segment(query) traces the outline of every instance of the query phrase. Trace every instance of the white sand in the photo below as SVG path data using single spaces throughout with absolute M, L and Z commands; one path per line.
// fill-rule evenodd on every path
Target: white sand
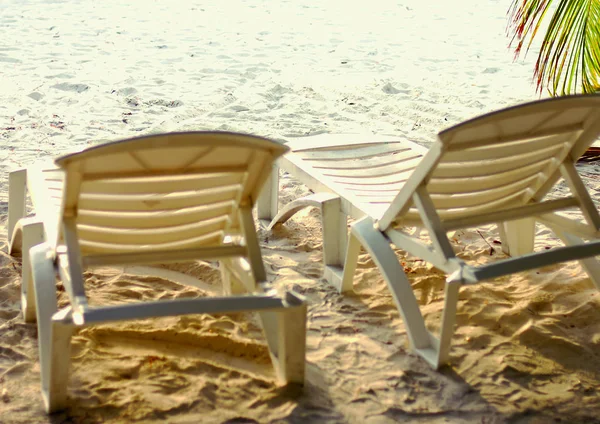
M 478 114 L 539 97 L 531 81 L 535 51 L 524 61 L 514 62 L 505 34 L 507 1 L 378 0 L 358 3 L 331 0 L 324 6 L 299 1 L 167 2 L 102 2 L 1 0 L 0 5 L 0 203 L 3 222 L 7 211 L 7 170 L 35 160 L 104 141 L 163 131 L 201 129 L 233 130 L 280 138 L 324 132 L 367 132 L 403 135 L 427 146 L 439 130 Z M 358 423 L 435 422 L 503 423 L 600 422 L 600 297 L 578 264 L 570 263 L 462 289 L 451 367 L 436 373 L 408 349 L 404 326 L 377 269 L 367 255 L 361 259 L 353 296 L 341 296 L 321 280 L 321 242 L 318 215 L 310 210 L 271 232 L 260 230 L 269 279 L 305 294 L 310 299 L 306 385 L 304 390 L 279 388 L 273 381 L 266 348 L 253 318 L 241 315 L 173 318 L 84 329 L 74 338 L 72 375 L 69 387 L 72 408 L 50 419 L 42 411 L 35 325 L 25 324 L 19 314 L 20 260 L 6 256 L 5 226 L 0 231 L 3 250 L 0 272 L 0 423 L 72 422 L 354 422 Z M 95 269 L 86 273 L 91 303 L 109 303 L 212 294 L 218 287 L 218 273 L 206 263 L 169 266 L 205 280 L 207 290 L 191 289 L 172 282 L 117 269 Z M 414 258 L 403 258 L 432 328 L 439 324 L 444 276 Z M 456 247 L 464 258 L 485 263 L 500 255 L 491 226 L 478 232 L 456 232 Z M 596 202 L 600 201 L 599 167 L 588 165 L 578 167 Z M 306 191 L 287 176 L 281 185 L 284 202 Z M 540 227 L 537 249 L 559 244 L 551 234 Z M 492 256 L 487 242 L 497 249 Z

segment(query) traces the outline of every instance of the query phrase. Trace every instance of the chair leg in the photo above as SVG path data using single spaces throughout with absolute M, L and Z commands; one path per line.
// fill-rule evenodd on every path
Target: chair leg
M 29 253 L 32 247 L 44 242 L 44 235 L 43 224 L 34 218 L 25 218 L 18 223 L 15 230 L 16 233 L 22 233 L 15 235 L 15 241 L 21 236 L 22 266 L 21 295 L 21 308 L 25 322 L 31 323 L 36 322 L 36 305 L 33 285 L 31 255 Z
M 512 256 L 519 256 L 533 252 L 535 232 L 535 220 L 532 218 L 525 218 L 519 220 L 504 222 L 504 228 L 503 251 Z M 499 232 L 502 238 L 502 231 Z M 504 244 L 507 246 L 505 250 Z
M 219 263 L 219 268 L 221 279 L 222 287 L 222 291 L 223 295 L 231 295 L 233 291 L 231 273 L 227 268 L 227 264 L 225 260 L 221 260 Z
M 347 219 L 347 215 L 341 211 L 341 203 L 339 197 L 328 201 L 323 202 L 322 211 L 323 247 L 324 264 L 327 266 L 334 266 L 343 267 L 343 264 L 348 236 Z
M 26 169 L 20 169 L 9 173 L 9 191 L 8 214 L 7 230 L 8 234 L 9 243 L 12 244 L 13 232 L 18 221 L 26 215 Z
M 580 263 L 589 276 L 596 288 L 600 291 L 600 262 L 594 257 L 587 257 L 589 258 L 580 259 Z M 555 232 L 561 239 L 565 245 L 570 246 L 585 243 L 582 239 L 565 231 L 561 231 L 556 228 L 552 228 Z
M 426 328 L 425 323 L 411 285 L 405 274 L 403 269 L 398 260 L 388 241 L 379 230 L 375 229 L 373 219 L 366 217 L 352 224 L 352 234 L 369 253 L 380 270 L 390 290 L 401 315 L 405 323 L 410 341 L 413 347 L 423 356 L 431 351 L 434 351 L 437 358 L 437 349 L 433 344 L 429 333 Z M 348 251 L 355 249 L 353 245 Z
M 504 224 L 503 222 L 499 222 L 498 224 L 497 222 L 497 227 L 502 246 L 501 244 L 501 246 L 503 253 L 510 256 L 510 251 L 509 244 Z
M 67 403 L 67 388 L 70 370 L 71 356 L 71 340 L 74 328 L 70 314 L 71 310 L 65 310 L 64 314 L 58 313 L 52 318 L 51 337 L 51 341 L 49 352 L 50 357 L 48 361 L 50 370 L 47 376 L 47 386 L 43 387 L 46 408 L 49 413 L 55 412 L 64 409 Z
M 430 333 L 426 328 L 424 319 L 411 286 L 398 259 L 387 238 L 378 230 L 374 226 L 374 221 L 367 217 L 355 222 L 352 227 L 345 272 L 353 271 L 356 265 L 356 260 L 349 258 L 358 256 L 358 247 L 359 243 L 367 250 L 380 270 L 390 290 L 404 322 L 411 344 L 417 353 L 425 359 L 434 369 L 438 369 L 440 365 L 448 361 L 449 353 L 455 322 L 458 297 L 461 280 L 454 279 L 454 275 L 448 278 L 445 291 L 445 303 L 443 312 L 439 339 Z
M 456 318 L 457 307 L 459 292 L 461 285 L 460 281 L 451 281 L 451 279 L 447 279 L 445 289 L 445 300 L 440 331 L 437 364 L 432 364 L 436 370 L 441 365 L 448 362 L 452 336 L 453 337 Z
M 220 261 L 219 264 L 223 287 L 223 295 L 239 295 L 254 291 L 256 289 L 256 285 L 252 279 L 248 263 L 243 258 L 228 258 Z
M 254 223 L 251 206 L 246 205 L 239 208 L 239 215 L 241 231 L 244 238 L 247 250 L 247 254 L 246 259 L 248 262 L 250 274 L 252 277 L 252 290 L 248 289 L 248 291 L 262 290 L 263 286 L 267 285 L 267 277 L 262 258 L 261 250 L 257 236 L 256 229 Z
M 341 209 L 341 202 L 338 197 L 323 202 L 321 210 L 322 214 L 323 248 L 324 276 L 328 282 L 341 291 L 344 265 L 348 240 L 347 215 Z
M 347 216 L 341 209 L 341 201 L 338 196 L 328 193 L 316 193 L 296 200 L 286 205 L 273 219 L 267 228 L 269 230 L 279 223 L 284 223 L 291 218 L 294 214 L 307 207 L 316 207 L 320 209 L 322 218 L 323 238 L 324 278 L 331 284 L 339 289 L 341 283 L 343 268 L 343 263 L 348 235 L 347 220 Z
M 70 344 L 73 327 L 70 318 L 70 308 L 56 313 L 57 308 L 54 263 L 51 255 L 52 249 L 45 243 L 33 247 L 30 251 L 32 267 L 33 284 L 35 289 L 35 298 L 38 314 L 38 338 L 41 374 L 41 385 L 46 411 L 50 413 L 57 411 L 66 407 L 68 378 L 70 362 Z
M 307 310 L 304 298 L 294 293 L 286 292 L 286 302 L 289 306 L 282 311 L 278 313 L 279 319 L 277 345 L 278 343 L 276 358 L 273 359 L 276 364 L 276 372 L 280 381 L 284 383 L 304 383 L 305 369 L 306 333 L 306 320 Z
M 340 293 L 351 291 L 353 288 L 353 281 L 358 261 L 360 250 L 360 242 L 353 232 L 351 232 L 348 238 L 348 242 L 347 246 L 342 278 L 340 287 L 336 287 Z
M 257 205 L 257 213 L 258 219 L 272 220 L 277 214 L 278 209 L 279 177 L 279 169 L 276 163 L 273 166 L 270 176 L 263 186 L 262 190 L 256 203 Z

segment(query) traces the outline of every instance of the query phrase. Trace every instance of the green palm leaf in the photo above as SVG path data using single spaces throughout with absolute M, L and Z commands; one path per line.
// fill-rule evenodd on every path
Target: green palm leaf
M 549 23 L 536 64 L 534 73 L 539 91 L 546 87 L 552 95 L 573 93 L 581 89 L 586 93 L 600 91 L 600 0 L 556 0 L 560 2 Z M 527 39 L 527 51 L 539 30 L 544 18 L 548 12 L 552 0 L 513 0 L 509 13 L 510 17 L 510 27 L 514 33 L 512 42 L 517 41 L 516 53 L 518 57 Z

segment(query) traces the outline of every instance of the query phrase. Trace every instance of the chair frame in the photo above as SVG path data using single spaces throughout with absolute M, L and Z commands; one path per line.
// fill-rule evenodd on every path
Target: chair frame
M 77 205 L 80 199 L 79 188 L 88 175 L 77 170 L 81 159 L 89 160 L 106 153 L 136 152 L 140 148 L 168 148 L 172 146 L 232 142 L 230 144 L 266 150 L 273 160 L 288 149 L 270 140 L 232 133 L 199 132 L 164 134 L 110 143 L 56 159 L 56 166 L 46 165 L 17 170 L 9 174 L 9 208 L 8 229 L 10 236 L 9 254 L 23 253 L 22 306 L 25 321 L 38 323 L 42 392 L 47 412 L 54 412 L 67 407 L 67 385 L 69 373 L 71 336 L 77 328 L 106 322 L 188 314 L 258 311 L 278 381 L 282 383 L 303 383 L 305 364 L 306 305 L 303 297 L 291 291 L 278 292 L 268 284 L 251 210 L 264 179 L 258 167 L 246 177 L 242 193 L 228 228 L 231 232 L 221 244 L 189 248 L 144 251 L 86 252 L 80 248 L 77 218 Z M 183 299 L 110 306 L 88 306 L 82 270 L 90 266 L 166 263 L 196 259 L 216 259 L 220 261 L 225 296 L 196 299 Z M 50 208 L 50 191 L 39 182 L 48 177 L 64 181 L 60 208 Z M 71 302 L 71 306 L 58 310 L 55 281 L 56 275 L 61 279 Z M 25 204 L 27 191 L 31 194 L 36 216 L 27 217 Z M 90 177 L 96 180 L 103 178 L 97 174 Z M 122 174 L 116 173 L 114 177 L 125 178 Z
M 600 134 L 600 96 L 592 95 L 543 100 L 510 108 L 475 118 L 441 132 L 438 139 L 425 154 L 383 213 L 364 206 L 366 201 L 359 200 L 327 175 L 330 168 L 323 171 L 310 164 L 294 148 L 307 151 L 327 148 L 350 153 L 359 142 L 345 142 L 337 136 L 328 144 L 326 137 L 320 137 L 318 146 L 305 147 L 302 139 L 294 140 L 291 151 L 276 163 L 317 193 L 322 191 L 335 194 L 326 201 L 337 201 L 340 207 L 337 211 L 323 212 L 324 245 L 333 244 L 345 236 L 324 230 L 332 215 L 341 214 L 343 220 L 347 215 L 359 220 L 352 224 L 344 259 L 336 264 L 335 272 L 330 272 L 331 265 L 325 257 L 325 278 L 341 292 L 351 291 L 361 245 L 369 253 L 382 273 L 406 326 L 411 345 L 434 369 L 448 362 L 451 339 L 453 334 L 460 286 L 570 260 L 579 260 L 597 289 L 600 290 L 600 264 L 594 257 L 600 255 L 600 216 L 575 167 L 575 162 Z M 436 193 L 450 193 L 436 173 L 445 157 L 454 157 L 458 163 L 476 155 L 486 148 L 506 145 L 515 150 L 513 143 L 531 139 L 550 156 L 547 173 L 531 183 L 534 189 L 524 192 L 528 199 L 522 204 L 508 202 L 497 210 L 490 207 L 482 212 L 469 212 L 469 206 L 458 209 L 460 213 L 442 215 L 438 212 L 433 196 L 454 207 L 471 199 L 453 199 Z M 439 338 L 428 331 L 409 281 L 392 248 L 392 245 L 422 259 L 448 274 L 445 289 L 445 299 Z M 478 267 L 470 266 L 456 256 L 447 235 L 450 230 L 477 227 L 486 224 L 497 224 L 504 252 L 514 257 Z M 477 128 L 494 127 L 498 119 L 517 120 L 528 113 L 546 114 L 533 130 L 527 128 L 503 135 L 483 136 L 477 133 Z M 303 199 L 288 204 L 279 214 L 275 213 L 276 199 L 268 198 L 272 188 L 259 203 L 259 218 L 273 218 L 269 228 L 279 222 L 284 222 L 302 205 Z M 565 247 L 533 253 L 536 221 L 546 225 L 564 242 Z M 543 200 L 546 196 L 562 175 L 573 196 L 554 200 Z M 590 111 L 580 124 L 553 125 L 562 113 L 577 113 L 578 108 Z M 400 228 L 405 226 L 427 229 L 431 244 L 426 244 Z M 556 212 L 573 207 L 581 210 L 585 223 L 570 219 Z M 446 166 L 442 171 L 451 176 L 461 174 Z M 418 152 L 421 147 L 404 140 L 407 147 Z M 271 182 L 274 186 L 279 172 L 275 169 Z M 495 166 L 499 169 L 507 166 L 499 161 Z M 375 141 L 376 146 L 384 146 L 386 141 Z M 490 195 L 489 205 L 495 201 Z M 525 152 L 526 147 L 516 146 Z M 499 172 L 490 168 L 490 173 Z

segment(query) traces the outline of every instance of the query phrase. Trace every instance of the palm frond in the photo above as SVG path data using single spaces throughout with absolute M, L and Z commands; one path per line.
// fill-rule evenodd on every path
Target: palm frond
M 581 90 L 586 93 L 600 91 L 600 0 L 559 0 L 558 7 L 554 12 L 547 28 L 535 66 L 534 75 L 539 91 L 546 87 L 552 95 L 573 93 Z M 528 50 L 537 34 L 543 20 L 549 10 L 552 0 L 513 0 L 509 13 L 509 27 L 514 33 L 511 43 L 518 42 L 515 48 L 516 56 L 520 54 L 526 41 Z

